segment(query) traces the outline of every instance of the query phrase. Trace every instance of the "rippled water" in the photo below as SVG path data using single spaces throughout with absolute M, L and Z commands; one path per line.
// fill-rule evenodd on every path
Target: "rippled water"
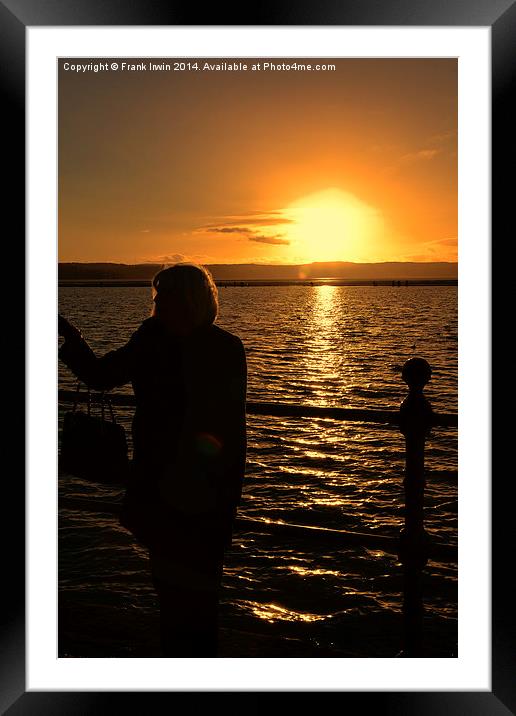
M 220 325 L 241 336 L 247 351 L 249 379 L 248 399 L 334 406 L 397 409 L 406 392 L 398 368 L 411 356 L 420 355 L 430 362 L 434 373 L 426 392 L 436 412 L 457 412 L 457 288 L 453 287 L 322 286 L 238 287 L 220 288 Z M 399 650 L 401 573 L 394 554 L 358 547 L 337 548 L 310 532 L 306 538 L 289 538 L 279 528 L 269 533 L 254 525 L 238 533 L 225 568 L 221 618 L 222 656 L 392 656 Z M 247 475 L 240 515 L 246 517 L 396 536 L 402 523 L 404 441 L 395 427 L 310 418 L 289 419 L 249 416 Z M 156 600 L 148 577 L 146 555 L 109 514 L 73 509 L 69 499 L 110 500 L 120 497 L 117 491 L 62 474 L 59 485 L 64 507 L 60 508 L 61 655 L 84 656 L 153 655 L 155 651 Z M 60 311 L 80 327 L 93 349 L 100 353 L 123 344 L 150 311 L 150 291 L 145 288 L 80 288 L 60 288 Z M 457 431 L 436 429 L 427 446 L 426 526 L 435 541 L 457 543 Z M 456 564 L 430 562 L 425 574 L 426 633 L 428 649 L 436 655 L 456 655 Z M 60 387 L 71 388 L 76 382 L 65 366 L 59 365 Z M 129 430 L 131 411 L 118 408 L 117 417 Z M 132 392 L 130 386 L 116 390 Z

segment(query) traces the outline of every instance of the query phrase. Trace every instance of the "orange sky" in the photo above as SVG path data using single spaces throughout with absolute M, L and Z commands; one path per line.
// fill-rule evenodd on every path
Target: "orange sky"
M 457 60 L 367 60 L 330 59 L 337 66 L 334 72 L 207 72 L 75 72 L 59 69 L 59 261 L 169 262 L 183 259 L 209 263 L 301 263 L 313 261 L 454 261 L 457 257 Z M 248 67 L 264 60 L 246 59 Z

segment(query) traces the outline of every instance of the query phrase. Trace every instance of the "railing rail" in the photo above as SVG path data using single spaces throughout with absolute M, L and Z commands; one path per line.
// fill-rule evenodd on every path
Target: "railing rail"
M 280 522 L 268 519 L 244 517 L 237 517 L 235 521 L 235 531 L 241 534 L 251 531 L 255 533 L 259 532 L 265 535 L 277 535 L 280 531 L 282 538 L 293 539 L 297 541 L 304 541 L 333 549 L 337 549 L 346 546 L 359 546 L 381 551 L 393 555 L 397 555 L 399 550 L 399 538 L 371 533 L 366 533 L 313 526 Z M 59 502 L 60 508 L 105 514 L 119 515 L 121 503 L 95 499 L 60 497 Z M 444 562 L 457 562 L 457 546 L 435 541 L 429 545 L 429 557 L 435 561 Z
M 383 410 L 305 405 L 270 402 L 258 402 L 248 401 L 246 405 L 246 413 L 253 415 L 259 415 L 275 417 L 288 417 L 297 418 L 301 417 L 324 418 L 350 422 L 378 423 L 399 426 L 400 420 L 399 410 Z M 433 427 L 453 428 L 457 427 L 457 414 L 433 413 Z M 134 395 L 109 392 L 109 398 L 113 405 L 124 407 L 136 407 L 136 401 Z M 62 402 L 69 402 L 88 403 L 88 394 L 66 390 L 58 390 L 58 400 Z M 93 392 L 90 399 L 94 402 L 100 402 L 101 395 Z

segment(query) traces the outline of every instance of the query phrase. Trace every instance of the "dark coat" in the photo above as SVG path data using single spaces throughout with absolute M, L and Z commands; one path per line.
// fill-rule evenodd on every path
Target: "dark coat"
M 246 460 L 246 432 L 245 409 L 247 372 L 244 347 L 239 338 L 215 325 L 199 330 L 187 337 L 174 337 L 156 317 L 144 321 L 125 346 L 97 358 L 82 337 L 73 337 L 65 341 L 58 355 L 81 381 L 94 390 L 106 390 L 131 382 L 134 390 L 136 406 L 133 422 L 133 468 L 121 520 L 150 550 L 170 552 L 179 545 L 196 544 L 200 549 L 208 541 L 226 546 L 230 545 L 232 525 L 241 494 Z

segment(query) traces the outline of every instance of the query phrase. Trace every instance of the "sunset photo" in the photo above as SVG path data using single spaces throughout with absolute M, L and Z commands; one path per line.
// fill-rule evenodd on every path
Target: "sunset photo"
M 58 657 L 369 658 L 458 657 L 457 560 L 457 362 L 458 318 L 457 59 L 229 58 L 64 58 L 58 61 L 59 526 Z

